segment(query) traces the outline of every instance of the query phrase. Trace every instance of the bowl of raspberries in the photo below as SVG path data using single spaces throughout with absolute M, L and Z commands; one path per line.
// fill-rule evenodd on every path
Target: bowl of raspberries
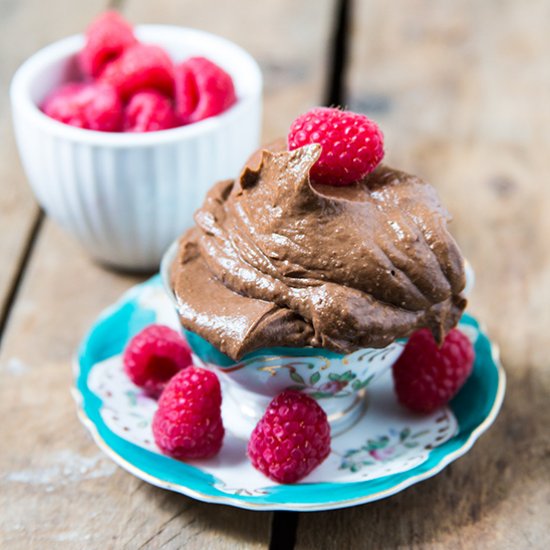
M 165 249 L 192 221 L 193 212 L 202 202 L 206 191 L 214 181 L 235 176 L 251 150 L 257 146 L 260 132 L 262 78 L 258 65 L 250 55 L 238 46 L 220 37 L 198 30 L 166 25 L 141 25 L 134 28 L 116 12 L 108 11 L 92 21 L 84 34 L 68 37 L 44 48 L 29 58 L 16 72 L 10 90 L 16 138 L 24 168 L 38 200 L 50 216 L 77 238 L 96 261 L 118 268 L 145 271 L 155 269 Z

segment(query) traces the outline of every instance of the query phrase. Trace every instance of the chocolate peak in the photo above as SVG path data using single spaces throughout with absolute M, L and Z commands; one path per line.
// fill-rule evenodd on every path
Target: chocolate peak
M 289 200 L 293 196 L 296 206 L 308 207 L 322 199 L 312 188 L 309 176 L 310 170 L 321 154 L 321 145 L 313 144 L 293 151 L 280 151 L 261 150 L 259 157 L 252 157 L 242 171 L 235 185 L 235 190 L 237 194 L 256 191 L 263 194 L 268 190 L 276 192 L 277 200 L 281 194 L 287 195 Z M 262 181 L 269 181 L 270 185 L 259 188 Z

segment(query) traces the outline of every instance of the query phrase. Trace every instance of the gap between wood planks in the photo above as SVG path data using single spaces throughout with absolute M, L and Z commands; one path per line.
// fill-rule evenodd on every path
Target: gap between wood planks
M 350 23 L 353 6 L 353 0 L 337 0 L 335 7 L 335 11 L 334 26 L 332 30 L 331 42 L 329 44 L 329 50 L 327 53 L 329 68 L 324 102 L 326 106 L 345 106 L 345 75 L 347 67 Z
M 335 12 L 327 54 L 328 74 L 324 96 L 324 105 L 329 106 L 345 106 L 346 99 L 345 88 L 345 79 L 348 57 L 349 33 L 351 17 L 353 6 L 353 0 L 336 0 L 335 5 Z M 295 547 L 299 518 L 299 512 L 277 512 L 273 513 L 271 529 L 269 550 L 291 550 Z
M 45 218 L 43 210 L 39 209 L 34 220 L 26 243 L 21 255 L 11 284 L 7 294 L 3 308 L 0 308 L 0 349 L 2 346 L 5 330 L 7 325 L 27 268 L 29 263 Z M 115 9 L 120 10 L 125 0 L 106 0 L 105 9 Z
M 328 106 L 344 105 L 345 95 L 344 87 L 348 45 L 348 32 L 353 0 L 338 0 L 335 4 L 335 14 L 332 31 L 327 53 L 328 75 L 324 97 L 324 104 Z M 27 244 L 21 257 L 13 282 L 6 300 L 5 308 L 0 319 L 0 347 L 2 343 L 3 335 L 21 285 L 25 272 L 33 253 L 45 217 L 43 211 L 39 211 L 32 227 Z M 299 516 L 297 512 L 274 512 L 271 529 L 269 550 L 291 550 L 295 545 Z M 125 0 L 108 0 L 107 8 L 121 10 Z
M 4 333 L 19 290 L 27 267 L 33 252 L 45 216 L 41 208 L 37 213 L 29 234 L 27 242 L 23 250 L 16 268 L 12 283 L 8 291 L 3 309 L 0 313 L 0 349 L 2 345 Z

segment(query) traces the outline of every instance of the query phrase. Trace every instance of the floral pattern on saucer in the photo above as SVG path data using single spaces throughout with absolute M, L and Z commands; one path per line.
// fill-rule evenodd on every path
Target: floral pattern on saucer
M 318 510 L 339 508 L 383 498 L 436 473 L 452 460 L 465 453 L 496 417 L 504 392 L 504 376 L 494 349 L 473 318 L 465 315 L 460 327 L 474 343 L 476 351 L 474 373 L 450 406 L 426 416 L 411 414 L 397 403 L 389 370 L 373 381 L 360 379 L 358 383 L 367 385 L 367 411 L 352 428 L 332 439 L 332 451 L 326 461 L 298 485 L 277 485 L 252 468 L 246 456 L 247 436 L 243 435 L 238 404 L 232 399 L 224 399 L 223 413 L 226 435 L 221 453 L 213 459 L 184 463 L 160 454 L 151 434 L 151 421 L 157 403 L 142 393 L 123 373 L 121 353 L 130 337 L 149 323 L 158 322 L 177 327 L 178 321 L 157 277 L 133 289 L 102 315 L 84 342 L 79 355 L 75 396 L 80 406 L 80 417 L 101 448 L 121 466 L 146 481 L 209 502 L 223 503 L 250 509 Z M 352 385 L 358 380 L 350 369 L 343 369 L 339 376 L 325 381 L 336 394 L 342 384 Z M 309 380 L 292 380 L 297 385 L 319 389 L 321 382 L 312 368 Z
M 391 373 L 387 373 L 372 384 L 367 411 L 357 424 L 345 433 L 333 438 L 331 456 L 303 482 L 332 482 L 371 479 L 385 475 L 407 471 L 425 461 L 429 454 L 429 450 L 445 442 L 456 433 L 457 425 L 452 413 L 447 407 L 428 416 L 411 417 L 397 402 L 394 395 Z M 128 379 L 123 370 L 122 355 L 117 355 L 95 365 L 89 376 L 89 388 L 102 402 L 100 413 L 103 420 L 112 432 L 123 439 L 151 452 L 161 454 L 154 443 L 151 427 L 152 418 L 156 408 L 156 401 L 148 397 Z M 216 486 L 225 493 L 253 495 L 265 494 L 269 487 L 276 485 L 253 469 L 246 455 L 246 438 L 242 437 L 241 419 L 236 403 L 226 398 L 223 408 L 223 417 L 226 433 L 223 449 L 218 456 L 211 460 L 195 461 L 203 471 L 216 476 Z

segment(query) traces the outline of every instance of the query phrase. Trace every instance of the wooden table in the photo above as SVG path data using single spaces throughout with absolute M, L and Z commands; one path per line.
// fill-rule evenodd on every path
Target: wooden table
M 0 546 L 7 549 L 48 548 L 294 548 L 300 549 L 395 548 L 550 548 L 550 153 L 550 0 L 472 0 L 338 0 L 241 0 L 232 3 L 221 0 L 131 0 L 112 2 L 133 21 L 171 23 L 202 28 L 230 38 L 248 49 L 261 63 L 266 80 L 264 140 L 284 134 L 292 118 L 312 104 L 339 102 L 372 115 L 385 130 L 389 163 L 421 175 L 435 184 L 454 216 L 453 231 L 478 274 L 470 309 L 484 321 L 492 337 L 500 343 L 508 378 L 508 391 L 501 417 L 473 450 L 439 475 L 386 500 L 346 510 L 310 514 L 256 513 L 200 503 L 147 485 L 118 468 L 100 453 L 79 423 L 69 391 L 72 382 L 71 359 L 82 336 L 99 311 L 138 279 L 109 272 L 91 263 L 79 246 L 38 210 L 23 175 L 13 142 L 6 91 L 15 67 L 40 46 L 81 29 L 93 15 L 106 7 L 104 0 L 82 2 L 23 0 L 0 3 L 0 360 Z

